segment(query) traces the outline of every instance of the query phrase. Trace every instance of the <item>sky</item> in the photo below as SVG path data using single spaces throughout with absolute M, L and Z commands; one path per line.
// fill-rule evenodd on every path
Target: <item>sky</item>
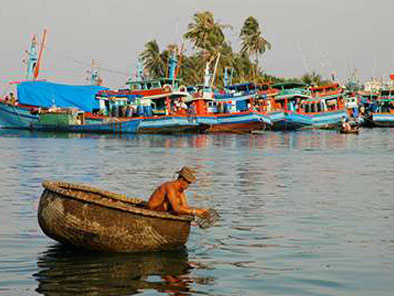
M 263 35 L 272 45 L 272 49 L 266 52 L 260 59 L 260 65 L 267 74 L 283 77 L 299 77 L 305 73 L 314 71 L 322 74 L 323 78 L 329 78 L 332 72 L 343 82 L 356 70 L 362 82 L 374 77 L 387 79 L 394 66 L 394 0 L 210 0 L 67 0 L 0 0 L 0 35 L 2 39 L 0 50 L 0 94 L 6 91 L 10 81 L 20 80 L 25 77 L 26 67 L 23 63 L 25 52 L 30 46 L 31 38 L 35 33 L 40 40 L 45 28 L 48 32 L 47 41 L 43 57 L 40 78 L 55 82 L 81 85 L 87 83 L 88 72 L 92 59 L 96 60 L 100 67 L 105 86 L 115 88 L 124 87 L 126 80 L 136 72 L 137 57 L 144 49 L 144 45 L 152 39 L 156 39 L 162 51 L 170 43 L 182 44 L 182 35 L 187 31 L 187 25 L 193 21 L 193 15 L 198 12 L 211 11 L 216 21 L 222 24 L 232 25 L 233 29 L 224 31 L 234 50 L 240 50 L 239 32 L 246 18 L 252 15 L 259 22 Z M 192 54 L 190 45 L 186 54 Z

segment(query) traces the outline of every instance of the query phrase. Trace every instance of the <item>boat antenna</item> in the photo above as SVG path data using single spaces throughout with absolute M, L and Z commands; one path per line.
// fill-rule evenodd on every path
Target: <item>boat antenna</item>
M 224 86 L 225 88 L 232 84 L 232 81 L 234 72 L 234 68 L 230 67 L 225 67 L 224 72 Z
M 37 46 L 36 35 L 33 35 L 31 42 L 30 49 L 25 51 L 27 54 L 27 62 L 26 60 L 27 65 L 26 76 L 26 80 L 33 80 L 34 75 L 33 77 L 35 66 L 36 68 L 38 58 L 37 51 Z
M 169 78 L 172 82 L 172 86 L 174 83 L 176 70 L 177 64 L 177 55 L 175 49 L 171 52 L 171 54 L 169 58 Z
M 102 83 L 102 79 L 99 74 L 99 67 L 97 62 L 93 59 L 92 60 L 91 65 L 91 69 L 88 71 L 86 72 L 90 74 L 90 78 L 86 79 L 90 81 L 90 85 L 100 86 Z
M 296 44 L 299 52 L 301 56 L 302 60 L 304 64 L 305 71 L 308 73 L 310 73 L 310 67 L 309 69 L 308 64 L 305 56 L 302 51 L 301 46 L 298 40 L 296 43 Z
M 47 31 L 48 30 L 44 29 L 43 35 L 41 43 L 40 50 L 38 58 L 38 60 L 34 69 L 34 80 L 36 80 L 39 74 L 39 72 L 41 64 L 42 56 L 46 40 L 47 32 Z
M 180 50 L 178 51 L 179 61 L 178 59 L 178 64 L 177 64 L 174 76 L 174 80 L 176 80 L 177 77 L 181 66 L 183 54 L 184 48 L 184 43 L 182 43 L 181 46 Z
M 137 63 L 137 67 L 136 80 L 138 82 L 142 82 L 143 80 L 143 76 L 144 76 L 143 74 L 144 70 L 143 66 L 143 62 L 141 58 L 142 57 L 138 57 Z
M 217 58 L 216 59 L 216 60 L 214 68 L 214 70 L 211 82 L 211 89 L 213 86 L 213 84 L 215 80 L 216 76 L 216 74 L 218 66 L 219 61 L 221 54 L 219 51 Z

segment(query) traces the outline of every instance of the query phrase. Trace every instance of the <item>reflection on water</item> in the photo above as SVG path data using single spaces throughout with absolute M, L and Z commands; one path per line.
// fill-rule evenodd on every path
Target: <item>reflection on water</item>
M 173 136 L 147 135 L 93 135 L 34 133 L 27 131 L 0 131 L 0 295 L 128 295 L 136 293 L 150 294 L 259 295 L 393 295 L 394 251 L 393 235 L 394 211 L 393 198 L 394 129 L 363 129 L 359 135 L 340 134 L 334 131 L 306 131 L 283 133 L 263 132 L 255 135 L 211 134 Z M 209 230 L 193 228 L 187 246 L 188 252 L 156 254 L 123 254 L 113 255 L 75 252 L 58 247 L 47 248 L 55 242 L 45 236 L 39 228 L 37 221 L 38 198 L 42 192 L 41 181 L 51 179 L 86 183 L 111 191 L 146 199 L 159 184 L 172 178 L 182 165 L 191 165 L 197 168 L 197 181 L 187 192 L 189 203 L 194 206 L 204 208 L 214 207 L 223 218 Z
M 187 295 L 190 291 L 190 285 L 193 281 L 190 275 L 190 271 L 195 263 L 188 262 L 188 255 L 186 250 L 170 252 L 127 254 L 106 254 L 66 249 L 59 244 L 43 252 L 38 259 L 38 271 L 34 276 L 38 283 L 36 292 L 46 295 L 90 295 L 121 295 L 138 293 L 143 290 L 153 290 L 178 295 Z

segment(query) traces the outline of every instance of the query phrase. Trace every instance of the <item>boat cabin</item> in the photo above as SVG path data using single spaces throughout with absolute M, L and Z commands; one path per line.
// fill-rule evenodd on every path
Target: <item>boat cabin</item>
M 38 113 L 39 115 L 39 123 L 43 125 L 59 126 L 81 125 L 85 124 L 84 112 L 76 108 L 63 108 L 54 107 L 47 109 L 40 109 Z

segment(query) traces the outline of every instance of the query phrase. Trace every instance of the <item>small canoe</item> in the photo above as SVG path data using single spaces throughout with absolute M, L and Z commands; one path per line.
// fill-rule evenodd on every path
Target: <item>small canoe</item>
M 86 185 L 54 181 L 44 181 L 42 185 L 45 189 L 40 198 L 38 213 L 38 222 L 44 233 L 51 238 L 61 243 L 79 248 L 109 252 L 163 251 L 181 249 L 186 244 L 190 231 L 190 226 L 193 216 L 179 216 L 151 210 L 144 208 L 146 203 L 141 199 L 128 198 L 124 195 L 110 192 Z
M 356 128 L 349 130 L 345 130 L 341 128 L 339 131 L 340 133 L 345 134 L 359 134 L 359 130 L 360 129 Z

